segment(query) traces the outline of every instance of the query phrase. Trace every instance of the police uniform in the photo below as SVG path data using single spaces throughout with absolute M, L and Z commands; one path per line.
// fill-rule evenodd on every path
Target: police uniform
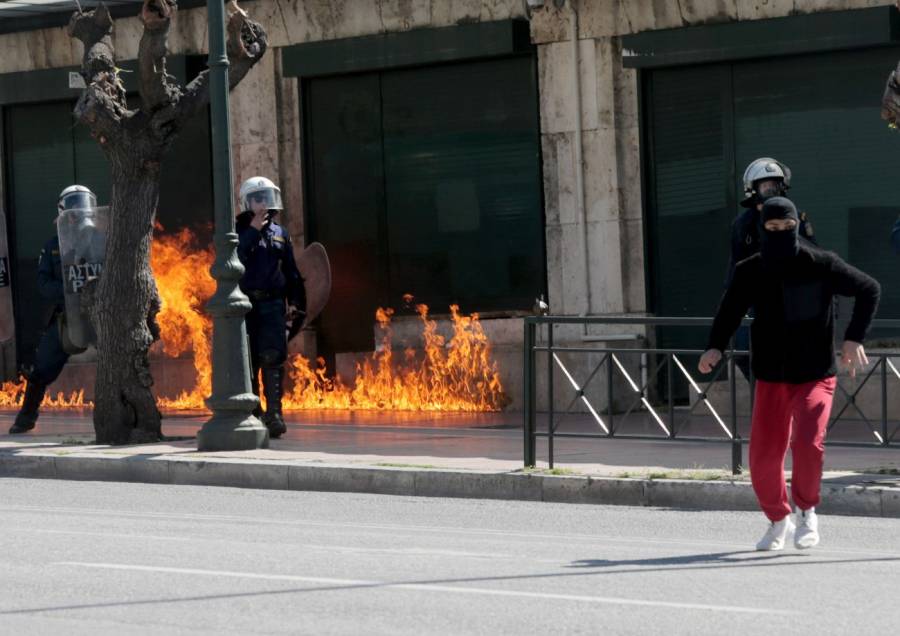
M 302 278 L 294 259 L 291 241 L 288 233 L 282 226 L 270 221 L 259 230 L 251 226 L 247 216 L 238 221 L 237 230 L 239 238 L 238 256 L 246 270 L 240 282 L 240 288 L 250 299 L 252 307 L 245 319 L 250 348 L 252 381 L 254 393 L 259 394 L 258 376 L 261 369 L 263 376 L 263 390 L 267 401 L 266 424 L 272 436 L 276 437 L 284 432 L 281 417 L 283 366 L 287 356 L 285 301 L 301 309 L 305 309 L 305 295 Z M 277 415 L 278 422 L 273 421 Z
M 27 384 L 22 406 L 10 431 L 11 434 L 26 432 L 34 427 L 47 386 L 57 379 L 69 357 L 62 344 L 57 318 L 64 313 L 64 293 L 59 238 L 55 236 L 46 242 L 40 254 L 38 268 L 38 290 L 47 305 L 42 322 L 44 329 L 37 348 L 33 368 L 26 374 Z
M 43 331 L 35 355 L 35 362 L 31 370 L 26 373 L 27 384 L 22 406 L 9 433 L 14 434 L 24 433 L 34 428 L 46 387 L 57 379 L 70 355 L 65 348 L 71 344 L 61 331 L 65 316 L 64 282 L 58 234 L 45 243 L 39 258 L 38 271 L 38 292 L 49 305 L 42 322 Z M 57 211 L 61 215 L 74 210 L 95 210 L 97 202 L 96 197 L 87 187 L 75 184 L 66 188 L 60 193 L 57 203 Z

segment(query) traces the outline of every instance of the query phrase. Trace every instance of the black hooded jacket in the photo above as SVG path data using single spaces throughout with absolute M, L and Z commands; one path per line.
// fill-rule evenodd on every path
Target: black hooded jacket
M 833 296 L 855 297 L 852 317 L 844 336 L 845 340 L 863 342 L 877 307 L 881 287 L 873 278 L 849 265 L 835 254 L 798 242 L 797 229 L 772 233 L 760 227 L 761 251 L 737 264 L 734 275 L 721 301 L 710 335 L 708 348 L 723 350 L 749 308 L 753 307 L 756 317 L 751 328 L 752 370 L 757 378 L 769 382 L 803 383 L 835 376 L 834 325 Z M 789 200 L 779 197 L 766 202 L 759 225 L 772 218 L 797 218 L 796 209 Z

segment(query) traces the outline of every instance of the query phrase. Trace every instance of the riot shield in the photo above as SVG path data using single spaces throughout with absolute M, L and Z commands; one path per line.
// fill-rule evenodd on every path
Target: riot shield
M 76 347 L 83 348 L 96 343 L 96 337 L 86 309 L 82 307 L 82 292 L 87 284 L 100 276 L 105 258 L 106 234 L 108 222 L 108 207 L 73 209 L 62 211 L 57 219 L 57 228 L 60 245 L 66 314 L 65 327 L 69 341 Z
M 297 260 L 298 268 L 304 280 L 304 286 L 306 297 L 306 315 L 301 328 L 310 324 L 324 308 L 329 298 L 332 284 L 330 263 L 325 248 L 321 243 L 313 242 L 304 249 Z

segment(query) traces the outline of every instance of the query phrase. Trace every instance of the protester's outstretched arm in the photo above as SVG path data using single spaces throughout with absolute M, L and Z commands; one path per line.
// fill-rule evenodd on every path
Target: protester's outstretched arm
M 729 259 L 728 268 L 726 274 L 724 286 L 726 290 L 731 283 L 738 260 L 737 255 L 741 247 L 741 241 L 737 218 L 732 222 L 731 229 Z
M 750 307 L 750 288 L 746 273 L 749 264 L 744 264 L 736 268 L 730 283 L 723 296 L 716 314 L 710 334 L 706 353 L 701 358 L 699 368 L 702 373 L 708 373 L 718 363 L 732 336 Z
M 874 278 L 836 258 L 831 269 L 831 284 L 838 295 L 851 296 L 855 299 L 852 316 L 846 331 L 841 350 L 840 364 L 849 370 L 851 377 L 855 376 L 856 370 L 865 368 L 868 363 L 863 344 L 870 325 L 876 311 L 880 295 L 880 285 Z
M 835 258 L 832 264 L 830 275 L 832 287 L 836 294 L 855 298 L 851 320 L 845 332 L 845 340 L 862 343 L 865 339 L 877 308 L 881 290 L 880 284 L 872 277 L 839 259 Z

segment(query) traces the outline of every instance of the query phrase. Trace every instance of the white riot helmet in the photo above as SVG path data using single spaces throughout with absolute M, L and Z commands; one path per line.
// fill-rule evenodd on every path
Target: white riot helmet
M 97 206 L 97 199 L 93 192 L 84 186 L 78 185 L 73 185 L 64 189 L 60 194 L 58 201 L 58 212 L 61 214 L 66 211 L 79 209 L 84 210 L 94 210 Z
M 243 182 L 239 190 L 240 208 L 241 213 L 252 211 L 251 200 L 258 202 L 265 202 L 268 210 L 283 210 L 281 195 L 280 190 L 270 179 L 259 176 L 255 176 Z
M 752 207 L 758 202 L 762 202 L 774 196 L 783 196 L 790 187 L 791 171 L 786 165 L 770 157 L 763 157 L 755 160 L 748 165 L 743 176 L 744 198 L 740 204 L 745 207 Z M 765 192 L 758 192 L 758 185 L 762 182 L 768 182 L 775 181 L 775 187 Z

